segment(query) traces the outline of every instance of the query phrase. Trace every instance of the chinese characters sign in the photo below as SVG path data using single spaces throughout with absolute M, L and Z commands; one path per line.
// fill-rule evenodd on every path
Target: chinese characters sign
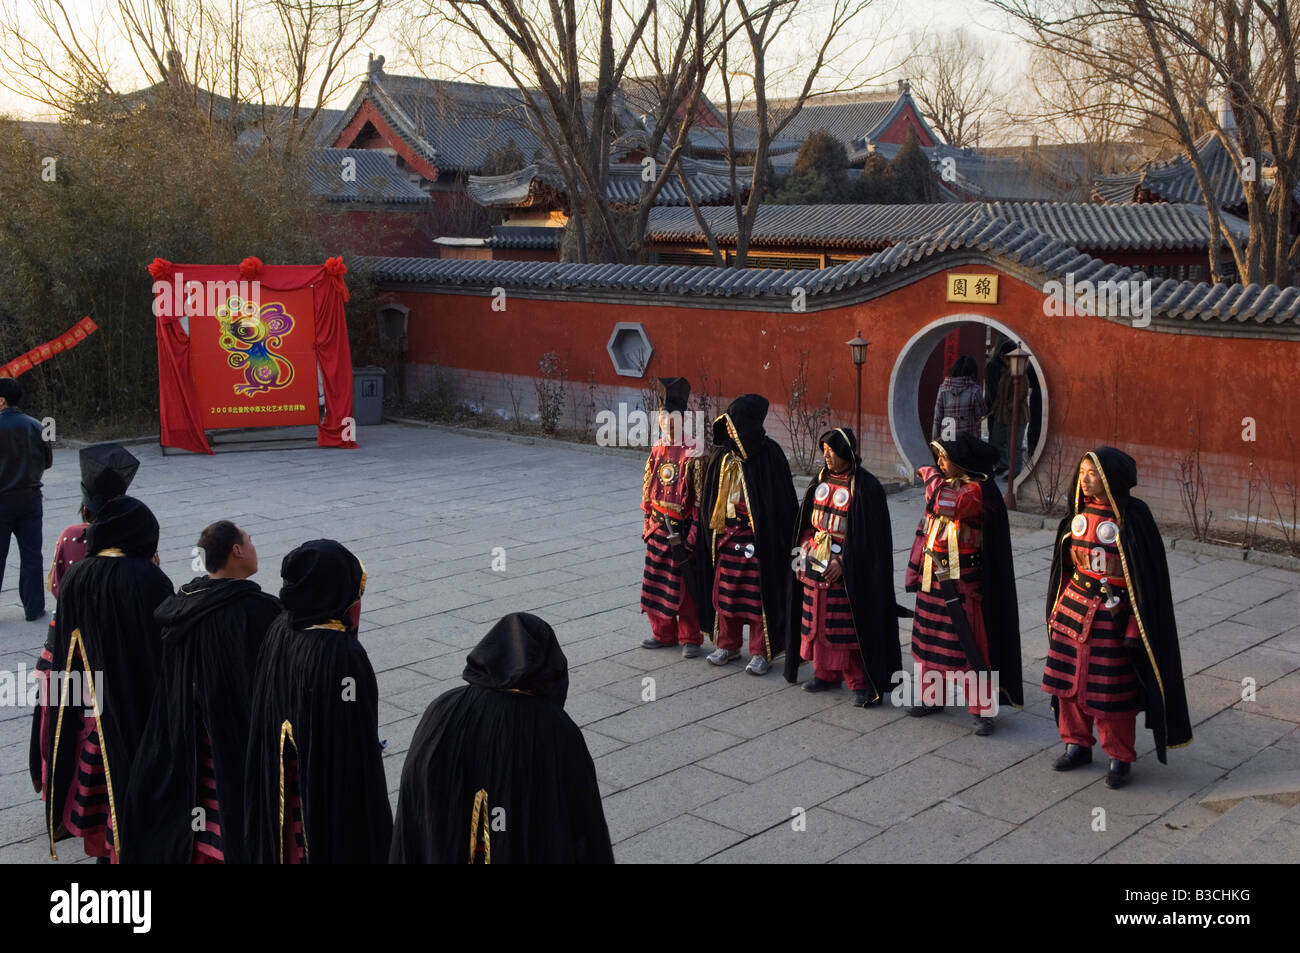
M 948 278 L 947 301 L 986 304 L 996 304 L 998 300 L 998 274 L 973 274 L 961 275 L 949 274 Z

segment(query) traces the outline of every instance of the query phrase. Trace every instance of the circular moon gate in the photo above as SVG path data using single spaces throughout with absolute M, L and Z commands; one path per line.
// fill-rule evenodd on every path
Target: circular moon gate
M 906 472 L 903 476 L 911 481 L 918 466 L 933 464 L 928 435 L 915 425 L 920 415 L 919 394 L 922 372 L 933 350 L 958 324 L 973 323 L 992 328 L 1014 341 L 1024 340 L 1013 328 L 985 315 L 969 314 L 956 314 L 941 318 L 925 326 L 910 338 L 896 360 L 890 377 L 888 410 L 891 433 Z M 1023 485 L 1042 454 L 1047 438 L 1050 403 L 1047 381 L 1040 363 L 1030 347 L 1031 356 L 1029 362 L 1038 377 L 1042 398 L 1042 424 L 1036 446 L 1029 448 L 1028 458 L 1015 482 L 1017 491 Z M 930 419 L 932 407 L 923 418 Z

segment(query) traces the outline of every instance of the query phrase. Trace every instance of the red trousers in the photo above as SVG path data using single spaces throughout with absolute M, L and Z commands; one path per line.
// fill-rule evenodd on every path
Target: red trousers
M 860 652 L 855 650 L 846 654 L 842 669 L 821 668 L 814 655 L 814 676 L 820 680 L 828 682 L 838 682 L 842 678 L 849 690 L 865 690 L 868 684 Z
M 971 625 L 971 633 L 982 657 L 987 660 L 989 658 L 987 633 L 984 628 L 982 624 Z M 980 705 L 978 698 L 968 699 L 970 703 L 968 709 L 970 714 L 987 717 L 991 717 L 995 712 L 993 705 L 997 702 L 996 698 L 990 699 L 990 707 L 986 709 Z M 918 659 L 916 663 L 916 672 L 919 678 L 928 670 L 939 668 L 941 672 L 947 670 Z M 966 664 L 961 671 L 971 671 L 970 666 Z
M 1081 710 L 1073 698 L 1058 697 L 1058 729 L 1062 740 L 1068 744 L 1077 744 L 1084 747 L 1092 747 L 1094 743 L 1093 732 L 1094 720 L 1102 748 L 1108 756 L 1122 762 L 1132 763 L 1138 760 L 1135 749 L 1136 711 L 1123 714 L 1113 718 L 1094 718 Z
M 698 612 L 689 591 L 683 591 L 681 604 L 677 615 L 671 618 L 655 612 L 647 612 L 654 640 L 669 645 L 680 643 L 684 645 L 689 644 L 700 645 L 703 641 L 699 625 Z
M 743 627 L 748 620 L 718 612 L 717 617 L 717 636 L 714 641 L 718 648 L 735 651 L 741 648 Z M 770 659 L 763 634 L 764 628 L 763 623 L 750 621 L 750 633 L 749 646 L 750 654 L 762 656 Z

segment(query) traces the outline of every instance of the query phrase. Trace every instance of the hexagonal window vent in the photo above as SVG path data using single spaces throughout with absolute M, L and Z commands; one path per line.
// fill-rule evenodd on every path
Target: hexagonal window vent
M 607 345 L 607 351 L 618 375 L 642 378 L 653 351 L 653 347 L 640 322 L 618 322 L 615 327 Z

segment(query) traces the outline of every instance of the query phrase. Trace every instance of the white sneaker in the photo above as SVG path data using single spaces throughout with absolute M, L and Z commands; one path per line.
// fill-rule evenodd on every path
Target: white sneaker
M 707 661 L 715 665 L 722 666 L 739 657 L 740 653 L 739 650 L 730 650 L 719 648 L 712 653 L 707 657 Z
M 764 656 L 751 656 L 750 660 L 745 670 L 750 674 L 757 676 L 765 675 L 770 669 L 770 663 Z

